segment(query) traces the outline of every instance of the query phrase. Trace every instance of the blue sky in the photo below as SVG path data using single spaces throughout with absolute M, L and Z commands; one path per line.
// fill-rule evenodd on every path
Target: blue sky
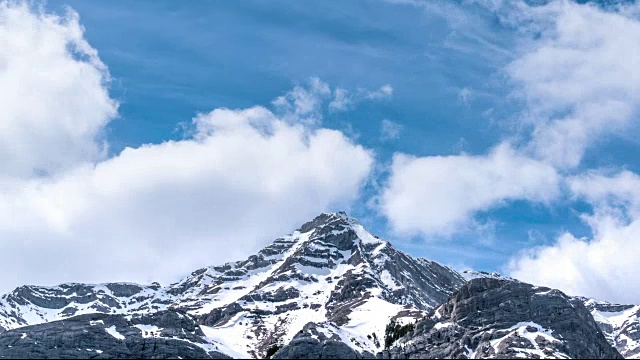
M 619 301 L 640 301 L 640 286 L 612 295 L 611 288 L 628 282 L 635 256 L 640 254 L 640 184 L 638 79 L 640 8 L 634 1 L 369 0 L 356 2 L 226 1 L 193 2 L 49 0 L 40 11 L 33 6 L 2 4 L 2 14 L 33 26 L 6 22 L 0 39 L 16 46 L 5 48 L 5 77 L 19 79 L 5 93 L 30 94 L 23 107 L 20 97 L 5 99 L 6 147 L 0 146 L 0 155 L 7 163 L 0 174 L 7 191 L 0 189 L 0 226 L 0 235 L 14 240 L 2 243 L 6 264 L 23 270 L 17 282 L 0 284 L 7 289 L 20 284 L 71 281 L 172 281 L 198 267 L 241 258 L 321 211 L 347 210 L 371 231 L 413 255 L 435 260 L 460 268 L 504 272 L 530 282 L 558 287 L 571 293 L 613 298 Z M 60 269 L 46 274 L 28 270 L 27 263 L 42 261 Z M 341 91 L 351 101 L 345 107 L 335 107 Z M 23 70 L 19 64 L 32 64 L 41 71 Z M 20 256 L 33 248 L 29 261 Z M 76 275 L 90 264 L 93 270 Z M 602 263 L 618 264 L 605 270 Z
M 324 121 L 325 126 L 341 130 L 349 129 L 358 135 L 358 142 L 376 151 L 379 161 L 389 161 L 391 154 L 398 151 L 420 156 L 457 154 L 461 151 L 476 154 L 486 152 L 508 131 L 503 124 L 522 109 L 505 99 L 511 90 L 501 71 L 514 56 L 515 30 L 501 23 L 496 15 L 479 5 L 451 3 L 442 6 L 443 12 L 416 9 L 413 5 L 368 1 L 358 3 L 314 2 L 302 4 L 287 2 L 210 2 L 205 5 L 149 1 L 101 3 L 76 1 L 52 2 L 48 4 L 53 10 L 68 4 L 79 13 L 89 42 L 97 49 L 113 76 L 112 95 L 121 101 L 120 116 L 109 128 L 112 151 L 117 152 L 124 147 L 179 138 L 178 122 L 190 119 L 197 113 L 220 107 L 239 108 L 266 103 L 311 77 L 318 77 L 329 84 L 349 89 L 372 88 L 391 83 L 394 90 L 393 99 L 381 103 L 365 104 L 345 114 L 329 114 Z M 567 229 L 586 235 L 588 231 L 571 209 L 576 203 L 550 208 L 523 203 L 512 203 L 481 215 L 498 222 L 492 237 L 500 240 L 477 248 L 477 233 L 458 235 L 446 240 L 413 237 L 409 243 L 400 240 L 396 245 L 414 254 L 454 264 L 495 271 L 514 253 Z M 620 142 L 600 154 L 591 154 L 590 164 L 620 162 L 633 169 L 639 165 L 623 159 L 635 145 L 632 138 L 627 143 Z M 384 219 L 360 204 L 351 213 L 364 221 L 372 231 L 394 240 L 394 234 L 388 234 Z M 403 131 L 397 140 L 384 142 L 379 139 L 381 119 L 389 119 L 402 125 Z M 453 7 L 465 16 L 464 24 L 448 18 L 447 7 Z M 473 91 L 465 102 L 460 94 L 465 87 Z M 530 230 L 543 234 L 531 243 Z M 491 119 L 485 112 L 492 110 Z
M 357 110 L 351 114 L 327 118 L 327 126 L 338 127 L 347 120 L 368 144 L 375 145 L 376 126 L 381 118 L 403 119 L 401 123 L 416 126 L 388 151 L 400 150 L 420 154 L 456 153 L 462 136 L 469 151 L 482 151 L 492 144 L 496 137 L 482 118 L 481 112 L 495 105 L 495 99 L 477 99 L 464 107 L 457 95 L 465 86 L 500 93 L 500 87 L 492 89 L 489 81 L 499 82 L 495 73 L 508 59 L 508 50 L 489 51 L 479 56 L 469 56 L 468 52 L 479 45 L 476 40 L 455 34 L 444 16 L 418 11 L 413 7 L 374 1 L 346 4 L 315 2 L 303 5 L 286 2 L 212 2 L 202 5 L 141 1 L 132 6 L 129 2 L 100 3 L 67 1 L 60 4 L 72 6 L 80 14 L 87 38 L 97 50 L 113 76 L 112 94 L 123 102 L 120 111 L 123 120 L 111 124 L 112 138 L 126 146 L 171 138 L 178 119 L 189 120 L 195 113 L 223 106 L 233 108 L 267 103 L 313 75 L 332 85 L 347 88 L 372 88 L 391 83 L 395 92 L 394 101 Z M 496 24 L 490 13 L 474 8 L 478 19 L 489 23 L 474 25 L 474 30 L 505 33 L 495 39 L 499 46 L 509 42 L 510 34 Z M 49 8 L 58 9 L 63 5 L 50 1 Z M 458 51 L 455 46 L 467 47 Z
M 512 58 L 513 30 L 500 25 L 495 15 L 479 6 L 456 6 L 473 22 L 465 24 L 453 24 L 446 14 L 422 11 L 410 5 L 400 5 L 377 1 L 292 3 L 288 1 L 264 2 L 257 1 L 235 2 L 214 1 L 203 4 L 147 1 L 102 3 L 81 1 L 50 1 L 48 6 L 56 11 L 67 4 L 79 13 L 89 42 L 98 50 L 113 77 L 112 94 L 121 102 L 120 117 L 109 126 L 109 136 L 114 153 L 125 147 L 180 138 L 177 122 L 190 120 L 196 113 L 222 107 L 237 108 L 269 104 L 271 100 L 311 77 L 317 77 L 331 85 L 347 89 L 376 88 L 387 83 L 394 87 L 393 98 L 382 102 L 362 104 L 348 113 L 326 114 L 324 126 L 358 134 L 358 142 L 376 151 L 379 161 L 388 162 L 393 153 L 399 151 L 417 155 L 447 155 L 461 152 L 483 153 L 497 141 L 504 130 L 500 124 L 492 124 L 484 113 L 493 108 L 497 115 L 515 109 L 504 103 L 505 86 L 499 70 Z M 527 244 L 527 231 L 532 228 L 551 235 L 558 230 L 549 224 L 566 223 L 571 214 L 562 214 L 560 220 L 547 211 L 516 204 L 491 216 L 506 222 L 498 227 L 495 237 L 508 238 L 509 248 L 488 246 L 480 254 L 469 250 L 477 235 L 471 234 L 436 243 L 416 238 L 417 245 L 398 241 L 396 245 L 416 255 L 452 263 L 459 262 L 487 270 L 497 270 L 512 253 Z M 360 204 L 350 211 L 376 233 L 394 239 L 386 230 L 385 220 Z M 392 141 L 380 141 L 380 121 L 388 119 L 404 126 L 399 138 Z M 460 97 L 463 88 L 474 89 L 466 102 Z

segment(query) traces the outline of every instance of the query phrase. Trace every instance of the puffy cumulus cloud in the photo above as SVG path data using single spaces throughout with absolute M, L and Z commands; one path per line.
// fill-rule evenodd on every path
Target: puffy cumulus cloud
M 507 67 L 507 73 L 518 86 L 518 93 L 527 103 L 527 120 L 533 127 L 533 139 L 530 146 L 535 154 L 559 167 L 570 168 L 579 164 L 586 149 L 606 135 L 619 132 L 637 124 L 640 106 L 640 71 L 636 70 L 640 59 L 640 22 L 627 11 L 606 11 L 594 5 L 580 4 L 568 1 L 552 1 L 546 6 L 525 8 L 534 24 L 531 30 L 541 30 L 540 37 L 528 44 L 524 53 Z
M 593 214 L 581 216 L 592 231 L 592 238 L 578 238 L 568 232 L 562 233 L 554 244 L 527 250 L 512 259 L 507 270 L 513 276 L 527 282 L 558 288 L 575 295 L 584 295 L 615 302 L 628 303 L 636 303 L 640 297 L 640 284 L 637 280 L 637 260 L 640 256 L 640 189 L 640 175 L 625 171 L 613 176 L 592 173 L 572 178 L 567 182 L 574 195 L 587 201 L 594 206 Z
M 564 1 L 555 1 L 535 9 L 533 20 L 539 24 L 547 23 L 548 27 L 539 27 L 541 37 L 533 42 L 534 46 L 508 67 L 508 74 L 518 83 L 521 97 L 527 102 L 527 121 L 533 127 L 532 139 L 528 146 L 531 153 L 571 174 L 581 162 L 585 152 L 599 142 L 608 140 L 610 135 L 637 128 L 640 110 L 640 74 L 636 65 L 640 60 L 640 37 L 639 4 L 631 4 L 604 9 L 598 6 Z M 612 176 L 595 170 L 583 174 L 569 175 L 566 180 L 570 195 L 592 205 L 594 211 L 580 216 L 593 232 L 588 238 L 579 238 L 570 232 L 563 232 L 553 244 L 531 249 L 513 257 L 507 268 L 512 276 L 534 283 L 558 288 L 576 295 L 586 295 L 612 301 L 637 303 L 640 293 L 640 286 L 636 280 L 636 260 L 640 254 L 640 182 L 638 175 L 624 170 Z
M 0 258 L 0 272 L 13 274 L 0 280 L 1 290 L 27 283 L 51 284 L 66 281 L 170 281 L 201 266 L 216 264 L 246 255 L 274 238 L 290 231 L 319 212 L 348 207 L 366 180 L 373 162 L 372 152 L 354 143 L 341 132 L 309 125 L 307 119 L 314 116 L 327 89 L 321 81 L 312 80 L 310 87 L 298 87 L 276 102 L 281 105 L 275 113 L 263 107 L 233 110 L 221 109 L 198 115 L 192 122 L 190 135 L 186 139 L 128 148 L 109 158 L 101 158 L 102 144 L 99 137 L 109 120 L 116 115 L 116 104 L 108 97 L 107 69 L 84 39 L 75 13 L 59 18 L 24 5 L 3 3 L 0 11 L 1 71 L 4 96 L 0 136 Z M 37 176 L 31 176 L 35 170 L 44 170 Z
M 640 216 L 640 176 L 630 171 L 624 170 L 612 176 L 608 176 L 600 171 L 593 171 L 577 176 L 572 177 L 567 181 L 574 196 L 582 198 L 600 208 L 609 207 L 621 208 L 628 212 L 632 216 Z
M 519 42 L 513 52 L 515 58 L 503 69 L 519 105 L 524 106 L 517 120 L 517 133 L 507 132 L 502 143 L 511 143 L 516 150 L 502 151 L 514 158 L 499 165 L 496 160 L 501 152 L 495 150 L 488 156 L 441 156 L 417 158 L 399 154 L 395 157 L 387 186 L 383 190 L 381 210 L 396 230 L 409 233 L 450 233 L 466 228 L 460 224 L 473 222 L 474 213 L 496 206 L 509 199 L 535 200 L 549 199 L 558 194 L 559 177 L 576 173 L 586 150 L 595 143 L 608 140 L 607 135 L 616 134 L 637 126 L 640 112 L 640 74 L 636 64 L 640 63 L 640 4 L 606 9 L 593 5 L 558 0 L 534 5 L 525 1 L 493 1 L 475 0 L 469 2 L 484 7 L 497 15 L 503 25 L 518 28 Z M 445 14 L 445 9 L 455 8 L 449 16 L 458 28 L 466 23 L 453 21 L 459 18 L 467 19 L 464 6 L 439 2 L 401 1 L 419 6 L 428 11 Z M 459 95 L 463 104 L 468 100 L 470 92 L 463 88 Z M 522 170 L 537 167 L 541 172 L 532 171 L 529 177 L 522 176 Z M 495 178 L 509 186 L 489 186 Z M 495 149 L 506 149 L 502 144 Z M 524 189 L 537 189 L 533 193 Z
M 110 98 L 105 85 L 109 80 L 109 74 L 105 65 L 99 59 L 96 51 L 86 41 L 76 13 L 70 10 L 63 16 L 49 15 L 22 2 L 0 2 L 0 96 L 2 100 L 0 115 L 0 176 L 28 177 L 34 174 L 51 173 L 67 169 L 80 161 L 93 161 L 104 157 L 106 149 L 102 132 L 105 126 L 117 113 L 117 103 Z
M 560 177 L 552 166 L 520 155 L 510 145 L 503 143 L 493 149 L 488 155 L 480 156 L 463 155 L 446 156 L 416 157 L 404 154 L 396 154 L 393 159 L 390 177 L 380 199 L 380 209 L 397 232 L 406 234 L 447 235 L 462 230 L 470 225 L 475 212 L 490 209 L 507 201 L 517 199 L 525 199 L 538 202 L 547 203 L 559 194 Z
M 286 233 L 318 213 L 334 207 L 345 207 L 355 198 L 372 165 L 372 154 L 360 146 L 354 145 L 341 132 L 325 129 L 310 131 L 301 125 L 292 125 L 278 118 L 265 108 L 257 107 L 243 110 L 218 109 L 194 119 L 198 131 L 193 139 L 128 148 L 117 156 L 94 165 L 85 165 L 58 176 L 15 183 L 0 193 L 0 233 L 3 240 L 0 253 L 0 267 L 17 275 L 1 285 L 38 281 L 52 282 L 64 280 L 95 281 L 126 279 L 148 281 L 156 278 L 165 281 L 200 266 L 225 262 L 254 250 L 272 237 Z M 48 269 L 45 274 L 37 265 L 37 260 L 43 260 Z

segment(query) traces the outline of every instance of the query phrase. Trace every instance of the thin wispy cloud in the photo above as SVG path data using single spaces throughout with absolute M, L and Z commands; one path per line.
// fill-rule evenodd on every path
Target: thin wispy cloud
M 335 88 L 333 100 L 329 104 L 329 109 L 334 112 L 346 111 L 355 107 L 359 104 L 366 101 L 378 101 L 391 98 L 393 95 L 393 86 L 386 84 L 377 89 L 373 90 L 359 88 L 354 91 L 349 91 L 342 88 Z
M 404 127 L 400 124 L 384 118 L 381 122 L 380 138 L 382 141 L 386 141 L 398 139 Z

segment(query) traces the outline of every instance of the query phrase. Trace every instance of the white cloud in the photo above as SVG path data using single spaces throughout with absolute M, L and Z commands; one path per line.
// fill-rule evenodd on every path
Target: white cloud
M 333 99 L 329 105 L 329 109 L 334 112 L 345 111 L 365 101 L 376 101 L 391 98 L 393 94 L 393 86 L 386 84 L 375 90 L 371 90 L 362 88 L 357 89 L 354 93 L 342 88 L 335 88 Z
M 336 88 L 334 92 L 334 99 L 330 102 L 329 107 L 331 111 L 343 111 L 347 110 L 353 101 L 348 91 L 344 89 L 340 88 Z
M 560 173 L 566 175 L 576 171 L 587 149 L 597 143 L 609 140 L 608 136 L 637 127 L 640 107 L 640 72 L 636 70 L 640 59 L 640 24 L 634 16 L 640 6 L 634 5 L 622 12 L 606 11 L 594 6 L 565 1 L 552 1 L 545 5 L 529 5 L 521 1 L 472 1 L 496 13 L 504 24 L 516 27 L 522 41 L 515 50 L 515 58 L 504 71 L 514 86 L 514 96 L 524 102 L 524 109 L 514 129 L 531 132 L 506 134 L 506 141 L 514 145 L 509 151 L 514 160 L 496 168 L 496 150 L 487 156 L 458 156 L 413 158 L 399 153 L 394 160 L 388 185 L 383 192 L 382 211 L 396 230 L 407 233 L 451 233 L 464 230 L 474 219 L 474 213 L 498 206 L 506 200 L 548 200 L 559 194 Z M 439 11 L 453 7 L 457 9 L 450 17 L 457 30 L 466 23 L 457 20 L 463 9 L 455 5 L 417 1 L 411 2 L 430 11 Z M 521 163 L 543 170 L 540 174 L 534 171 L 526 178 L 521 175 Z M 466 104 L 472 91 L 464 88 L 459 94 L 460 100 Z M 535 195 L 523 189 L 538 189 Z M 508 191 L 498 184 L 509 183 Z M 539 176 L 547 180 L 537 184 Z M 504 145 L 498 145 L 496 149 L 505 149 Z
M 351 143 L 341 132 L 325 129 L 310 131 L 300 125 L 290 125 L 262 107 L 241 110 L 218 109 L 194 119 L 199 131 L 194 139 L 128 148 L 117 156 L 94 165 L 84 165 L 57 177 L 18 182 L 0 193 L 0 236 L 4 239 L 0 253 L 0 268 L 17 274 L 0 285 L 39 281 L 52 282 L 66 280 L 99 281 L 121 279 L 166 281 L 200 266 L 225 262 L 254 249 L 274 236 L 283 234 L 320 212 L 335 207 L 346 207 L 355 198 L 372 165 L 372 156 L 368 151 Z M 49 269 L 45 274 L 33 261 L 44 258 Z
M 569 232 L 563 233 L 553 245 L 531 249 L 513 258 L 509 264 L 508 271 L 512 276 L 527 282 L 558 288 L 575 295 L 584 295 L 615 302 L 628 303 L 637 303 L 640 293 L 640 284 L 637 280 L 637 260 L 640 256 L 640 176 L 626 171 L 610 177 L 594 173 L 571 178 L 568 183 L 574 195 L 591 203 L 594 207 L 594 213 L 581 217 L 591 229 L 593 234 L 592 238 L 577 238 Z
M 478 211 L 487 210 L 510 200 L 521 199 L 547 203 L 558 195 L 560 177 L 552 166 L 521 156 L 507 144 L 501 144 L 484 156 L 457 155 L 449 156 L 415 157 L 403 154 L 396 154 L 393 159 L 390 178 L 382 193 L 380 209 L 397 232 L 405 234 L 448 235 L 468 227 L 473 221 L 473 214 Z
M 380 139 L 384 141 L 389 140 L 393 140 L 398 138 L 403 128 L 402 125 L 384 118 L 381 123 L 381 132 Z
M 638 130 L 640 109 L 640 72 L 636 66 L 640 61 L 640 22 L 637 17 L 640 5 L 634 4 L 615 9 L 604 10 L 594 5 L 582 5 L 566 1 L 556 1 L 532 11 L 536 22 L 549 25 L 537 27 L 542 31 L 541 38 L 533 42 L 534 47 L 508 67 L 508 74 L 519 83 L 521 96 L 527 103 L 527 121 L 533 127 L 532 139 L 528 147 L 532 154 L 571 174 L 582 161 L 584 154 L 598 143 L 611 140 L 611 135 Z M 563 232 L 553 244 L 532 249 L 513 257 L 508 267 L 512 276 L 534 283 L 558 288 L 576 295 L 586 295 L 612 301 L 637 303 L 640 293 L 640 285 L 637 280 L 637 259 L 640 253 L 640 177 L 626 170 L 610 177 L 601 172 L 590 171 L 586 173 L 567 177 L 566 182 L 571 195 L 592 205 L 593 213 L 580 215 L 593 232 L 589 238 L 579 238 L 570 232 Z
M 331 96 L 331 90 L 328 84 L 315 77 L 311 77 L 306 87 L 302 85 L 296 85 L 294 89 L 275 99 L 272 103 L 276 108 L 281 117 L 294 122 L 302 122 L 308 124 L 318 124 L 322 119 L 322 105 L 324 101 Z
M 534 129 L 531 150 L 541 158 L 561 167 L 574 167 L 579 164 L 586 149 L 607 135 L 617 133 L 637 124 L 640 107 L 640 72 L 636 69 L 640 60 L 640 22 L 622 13 L 604 11 L 593 5 L 582 5 L 566 1 L 555 1 L 543 7 L 527 8 L 542 31 L 541 38 L 531 42 L 527 51 L 507 68 L 507 74 L 519 85 L 519 95 L 527 102 L 528 120 Z
M 393 94 L 393 88 L 391 85 L 387 84 L 382 86 L 378 89 L 373 91 L 366 91 L 364 96 L 368 99 L 375 100 L 388 98 L 392 96 Z
M 572 193 L 576 196 L 584 199 L 598 207 L 609 207 L 607 206 L 621 207 L 629 211 L 631 216 L 640 216 L 640 176 L 630 171 L 624 170 L 612 176 L 608 176 L 602 172 L 596 171 L 591 171 L 585 174 L 570 178 L 568 182 Z
M 61 17 L 30 10 L 28 5 L 11 2 L 0 2 L 0 96 L 2 100 L 0 115 L 0 176 L 28 177 L 35 173 L 50 173 L 67 169 L 80 161 L 93 161 L 103 157 L 106 150 L 102 133 L 105 125 L 117 115 L 117 103 L 109 97 L 105 85 L 109 80 L 108 71 L 97 55 L 96 51 L 83 39 L 83 30 L 79 23 L 77 14 L 71 11 Z
M 4 127 L 23 130 L 18 136 L 3 138 L 0 152 L 29 147 L 0 172 L 0 272 L 13 275 L 0 278 L 0 290 L 27 283 L 51 284 L 66 281 L 170 281 L 198 267 L 226 262 L 245 255 L 321 212 L 349 206 L 366 180 L 373 162 L 373 154 L 338 131 L 317 127 L 322 99 L 326 99 L 328 86 L 317 79 L 311 79 L 309 87 L 298 87 L 276 101 L 278 114 L 260 106 L 237 110 L 219 109 L 193 118 L 192 135 L 186 139 L 126 149 L 107 160 L 88 151 L 101 144 L 97 138 L 115 112 L 114 102 L 109 97 L 105 82 L 107 70 L 83 39 L 82 31 L 73 15 L 65 22 L 18 5 L 3 5 L 0 14 L 0 41 L 9 42 L 21 38 L 23 58 L 33 62 L 40 58 L 45 73 L 38 77 L 37 65 L 22 94 L 38 109 L 2 114 Z M 49 154 L 54 161 L 61 154 L 69 155 L 69 161 L 45 168 L 52 171 L 43 176 L 29 176 L 31 169 L 43 167 Z M 90 60 L 72 61 L 67 37 L 82 45 Z M 30 73 L 15 64 L 10 67 L 0 67 L 6 79 Z M 6 17 L 15 17 L 26 24 L 24 29 L 14 23 Z M 23 32 L 42 32 L 37 36 L 23 38 Z M 46 130 L 55 134 L 48 138 Z

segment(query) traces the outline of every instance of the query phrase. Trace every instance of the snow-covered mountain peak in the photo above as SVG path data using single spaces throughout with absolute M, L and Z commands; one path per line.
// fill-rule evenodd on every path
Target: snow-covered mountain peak
M 323 227 L 329 225 L 338 225 L 347 226 L 352 225 L 359 224 L 358 220 L 347 215 L 347 213 L 343 211 L 331 213 L 322 213 L 317 216 L 313 219 L 303 224 L 298 230 L 299 232 L 304 233 L 308 232 L 314 229 Z
M 591 299 L 570 299 L 557 290 L 530 285 L 492 273 L 469 271 L 460 274 L 451 268 L 423 258 L 414 258 L 367 231 L 360 223 L 343 212 L 320 214 L 291 233 L 276 239 L 259 251 L 243 260 L 198 269 L 176 283 L 163 287 L 156 283 L 145 285 L 126 283 L 87 284 L 71 283 L 54 286 L 22 286 L 0 298 L 0 345 L 36 351 L 48 334 L 63 332 L 92 346 L 58 344 L 64 356 L 79 351 L 118 354 L 124 342 L 132 346 L 131 355 L 159 346 L 167 357 L 177 357 L 178 353 L 199 357 L 227 355 L 242 358 L 263 358 L 277 350 L 273 358 L 307 356 L 309 349 L 352 357 L 371 357 L 380 353 L 392 355 L 399 349 L 386 351 L 385 346 L 415 327 L 414 338 L 429 340 L 424 344 L 407 339 L 399 342 L 408 347 L 396 355 L 403 356 L 418 345 L 445 355 L 511 354 L 522 347 L 519 355 L 543 356 L 569 354 L 568 343 L 590 350 L 584 336 L 557 338 L 563 328 L 554 328 L 554 322 L 561 313 L 566 315 L 567 328 L 579 323 L 588 327 L 590 332 L 600 326 L 608 341 L 629 358 L 640 357 L 640 306 L 611 304 Z M 451 348 L 449 339 L 461 334 L 459 347 Z M 588 309 L 598 323 L 588 321 Z M 535 313 L 538 319 L 528 318 Z
M 343 212 L 321 214 L 288 235 L 278 238 L 258 252 L 240 261 L 198 269 L 180 281 L 165 287 L 130 284 L 105 284 L 101 285 L 67 284 L 49 288 L 41 287 L 19 289 L 3 297 L 0 303 L 0 325 L 6 330 L 68 318 L 76 315 L 95 313 L 130 315 L 171 311 L 187 314 L 197 320 L 209 340 L 222 352 L 237 357 L 264 357 L 269 348 L 287 343 L 304 328 L 320 331 L 329 338 L 339 339 L 359 353 L 374 353 L 382 349 L 386 325 L 392 320 L 399 322 L 414 321 L 445 300 L 464 283 L 464 279 L 452 269 L 424 259 L 416 259 L 394 248 L 390 243 L 371 234 L 357 221 Z

